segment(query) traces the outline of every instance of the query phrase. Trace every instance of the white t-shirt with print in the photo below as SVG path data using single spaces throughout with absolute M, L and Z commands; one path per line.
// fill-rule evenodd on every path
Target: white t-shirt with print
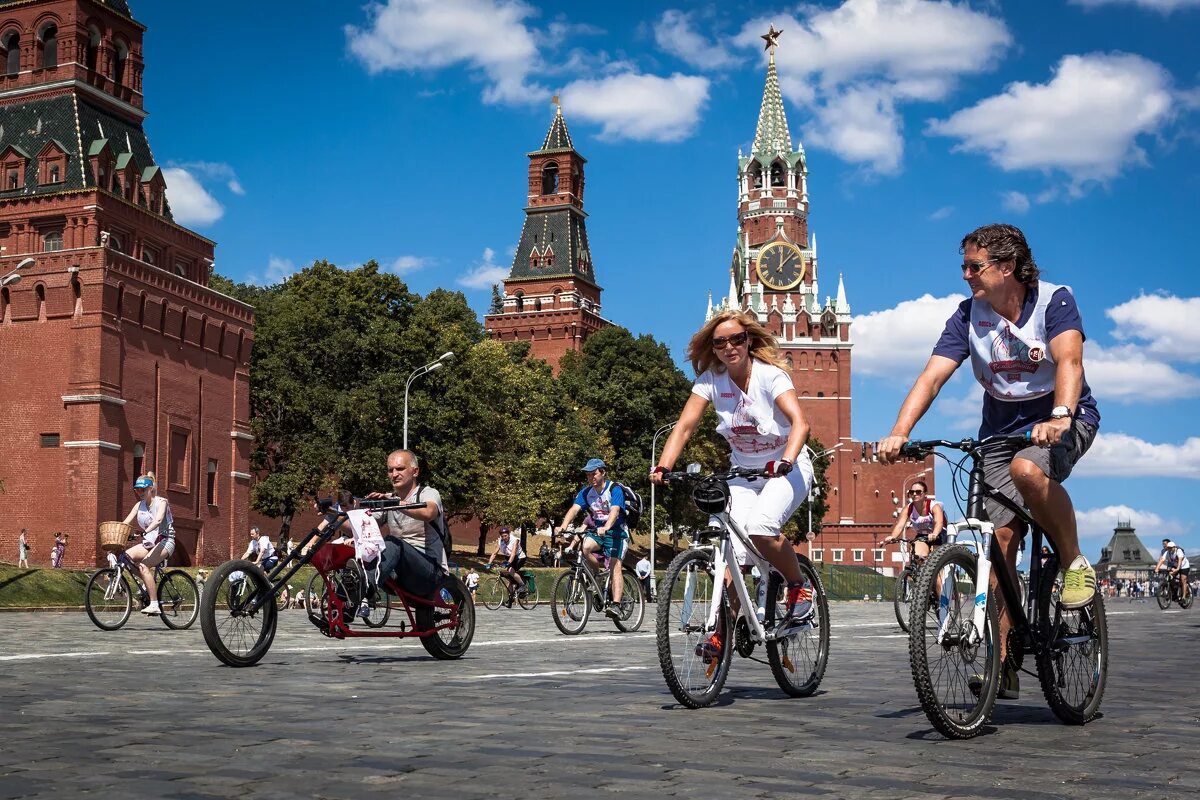
M 697 380 L 691 391 L 712 403 L 719 419 L 717 430 L 731 446 L 731 461 L 733 465 L 748 468 L 762 468 L 770 461 L 782 459 L 791 427 L 790 422 L 774 401 L 783 393 L 794 388 L 791 378 L 784 370 L 764 362 L 753 361 L 748 390 L 744 393 L 726 372 L 705 371 Z

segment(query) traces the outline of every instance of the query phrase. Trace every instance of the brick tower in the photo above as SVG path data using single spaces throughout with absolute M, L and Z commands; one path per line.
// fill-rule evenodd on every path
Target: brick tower
M 502 341 L 522 340 L 531 342 L 530 356 L 547 361 L 557 369 L 558 361 L 566 351 L 579 350 L 587 337 L 609 323 L 600 317 L 600 286 L 596 283 L 585 222 L 587 216 L 583 209 L 585 160 L 575 149 L 556 98 L 556 112 L 540 149 L 529 153 L 528 200 L 524 225 L 508 279 L 504 283 L 502 311 L 485 316 L 485 329 L 490 337 Z
M 914 462 L 886 466 L 870 460 L 865 445 L 851 437 L 851 315 L 843 279 L 839 273 L 836 296 L 819 296 L 817 238 L 808 229 L 809 200 L 808 171 L 803 145 L 792 143 L 774 60 L 777 33 L 773 30 L 766 38 L 770 52 L 764 91 L 752 151 L 738 157 L 738 233 L 731 266 L 729 292 L 715 307 L 710 296 L 707 318 L 728 307 L 749 310 L 777 338 L 812 433 L 827 448 L 838 447 L 828 472 L 831 488 L 824 528 L 815 550 L 827 561 L 882 566 L 872 558 L 875 543 L 891 528 L 897 506 L 891 498 L 904 494 L 905 479 L 927 468 L 926 478 L 932 491 L 933 465 Z
M 216 562 L 230 557 L 234 533 L 241 542 L 248 509 L 249 469 L 248 368 L 254 325 L 252 308 L 208 288 L 215 243 L 173 222 L 165 181 L 143 130 L 143 26 L 132 18 L 126 0 L 23 0 L 0 3 L 0 162 L 0 277 L 0 401 L 7 423 L 1 455 L 0 552 L 13 551 L 20 527 L 29 528 L 35 563 L 48 564 L 49 544 L 57 529 L 70 534 L 66 566 L 86 567 L 98 563 L 97 523 L 122 518 L 135 501 L 130 485 L 139 472 L 155 471 L 161 493 L 171 504 L 178 534 L 174 563 Z

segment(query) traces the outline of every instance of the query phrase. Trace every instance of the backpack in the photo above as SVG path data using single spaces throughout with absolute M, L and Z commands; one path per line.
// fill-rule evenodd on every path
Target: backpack
M 453 542 L 451 533 L 444 512 L 439 503 L 439 516 L 429 523 L 433 526 L 438 535 L 444 550 L 444 559 L 447 563 L 451 555 Z M 415 498 L 415 502 L 421 502 L 421 493 L 426 486 L 419 487 Z M 438 559 L 439 563 L 443 559 Z
M 617 483 L 616 485 L 621 487 L 625 500 L 625 519 L 627 527 L 632 530 L 637 527 L 643 512 L 643 505 L 642 500 L 638 494 L 631 488 L 625 484 Z

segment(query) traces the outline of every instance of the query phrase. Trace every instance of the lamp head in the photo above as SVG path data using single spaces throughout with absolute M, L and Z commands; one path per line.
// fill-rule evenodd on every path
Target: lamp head
M 447 361 L 455 357 L 455 353 L 452 351 L 448 351 L 442 355 L 437 359 L 438 363 Z
M 19 271 L 27 267 L 33 266 L 36 263 L 34 258 L 30 257 L 26 257 L 19 262 L 13 271 Z
M 436 361 L 427 368 L 426 372 L 430 372 L 435 371 L 443 367 L 445 365 L 440 361 Z
M 14 272 L 5 276 L 0 281 L 0 286 L 6 287 L 20 282 L 22 276 L 18 273 Z

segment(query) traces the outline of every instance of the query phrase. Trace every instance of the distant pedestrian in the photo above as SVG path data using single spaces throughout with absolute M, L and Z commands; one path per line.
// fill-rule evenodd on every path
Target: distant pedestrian
M 29 568 L 28 557 L 29 547 L 27 537 L 27 531 L 23 528 L 20 532 L 18 543 L 19 556 L 18 567 Z
M 465 578 L 465 584 L 473 600 L 475 597 L 479 581 L 479 576 L 474 567 L 471 567 Z
M 644 596 L 646 600 L 652 600 L 651 593 L 651 583 L 650 578 L 652 571 L 652 567 L 648 557 L 645 556 L 635 564 L 635 573 L 641 583 Z
M 203 568 L 197 570 L 196 578 L 197 588 L 197 598 L 201 597 L 203 594 L 205 583 L 209 572 Z
M 54 570 L 60 568 L 65 554 L 66 543 L 63 532 L 56 532 L 51 555 L 51 566 Z

